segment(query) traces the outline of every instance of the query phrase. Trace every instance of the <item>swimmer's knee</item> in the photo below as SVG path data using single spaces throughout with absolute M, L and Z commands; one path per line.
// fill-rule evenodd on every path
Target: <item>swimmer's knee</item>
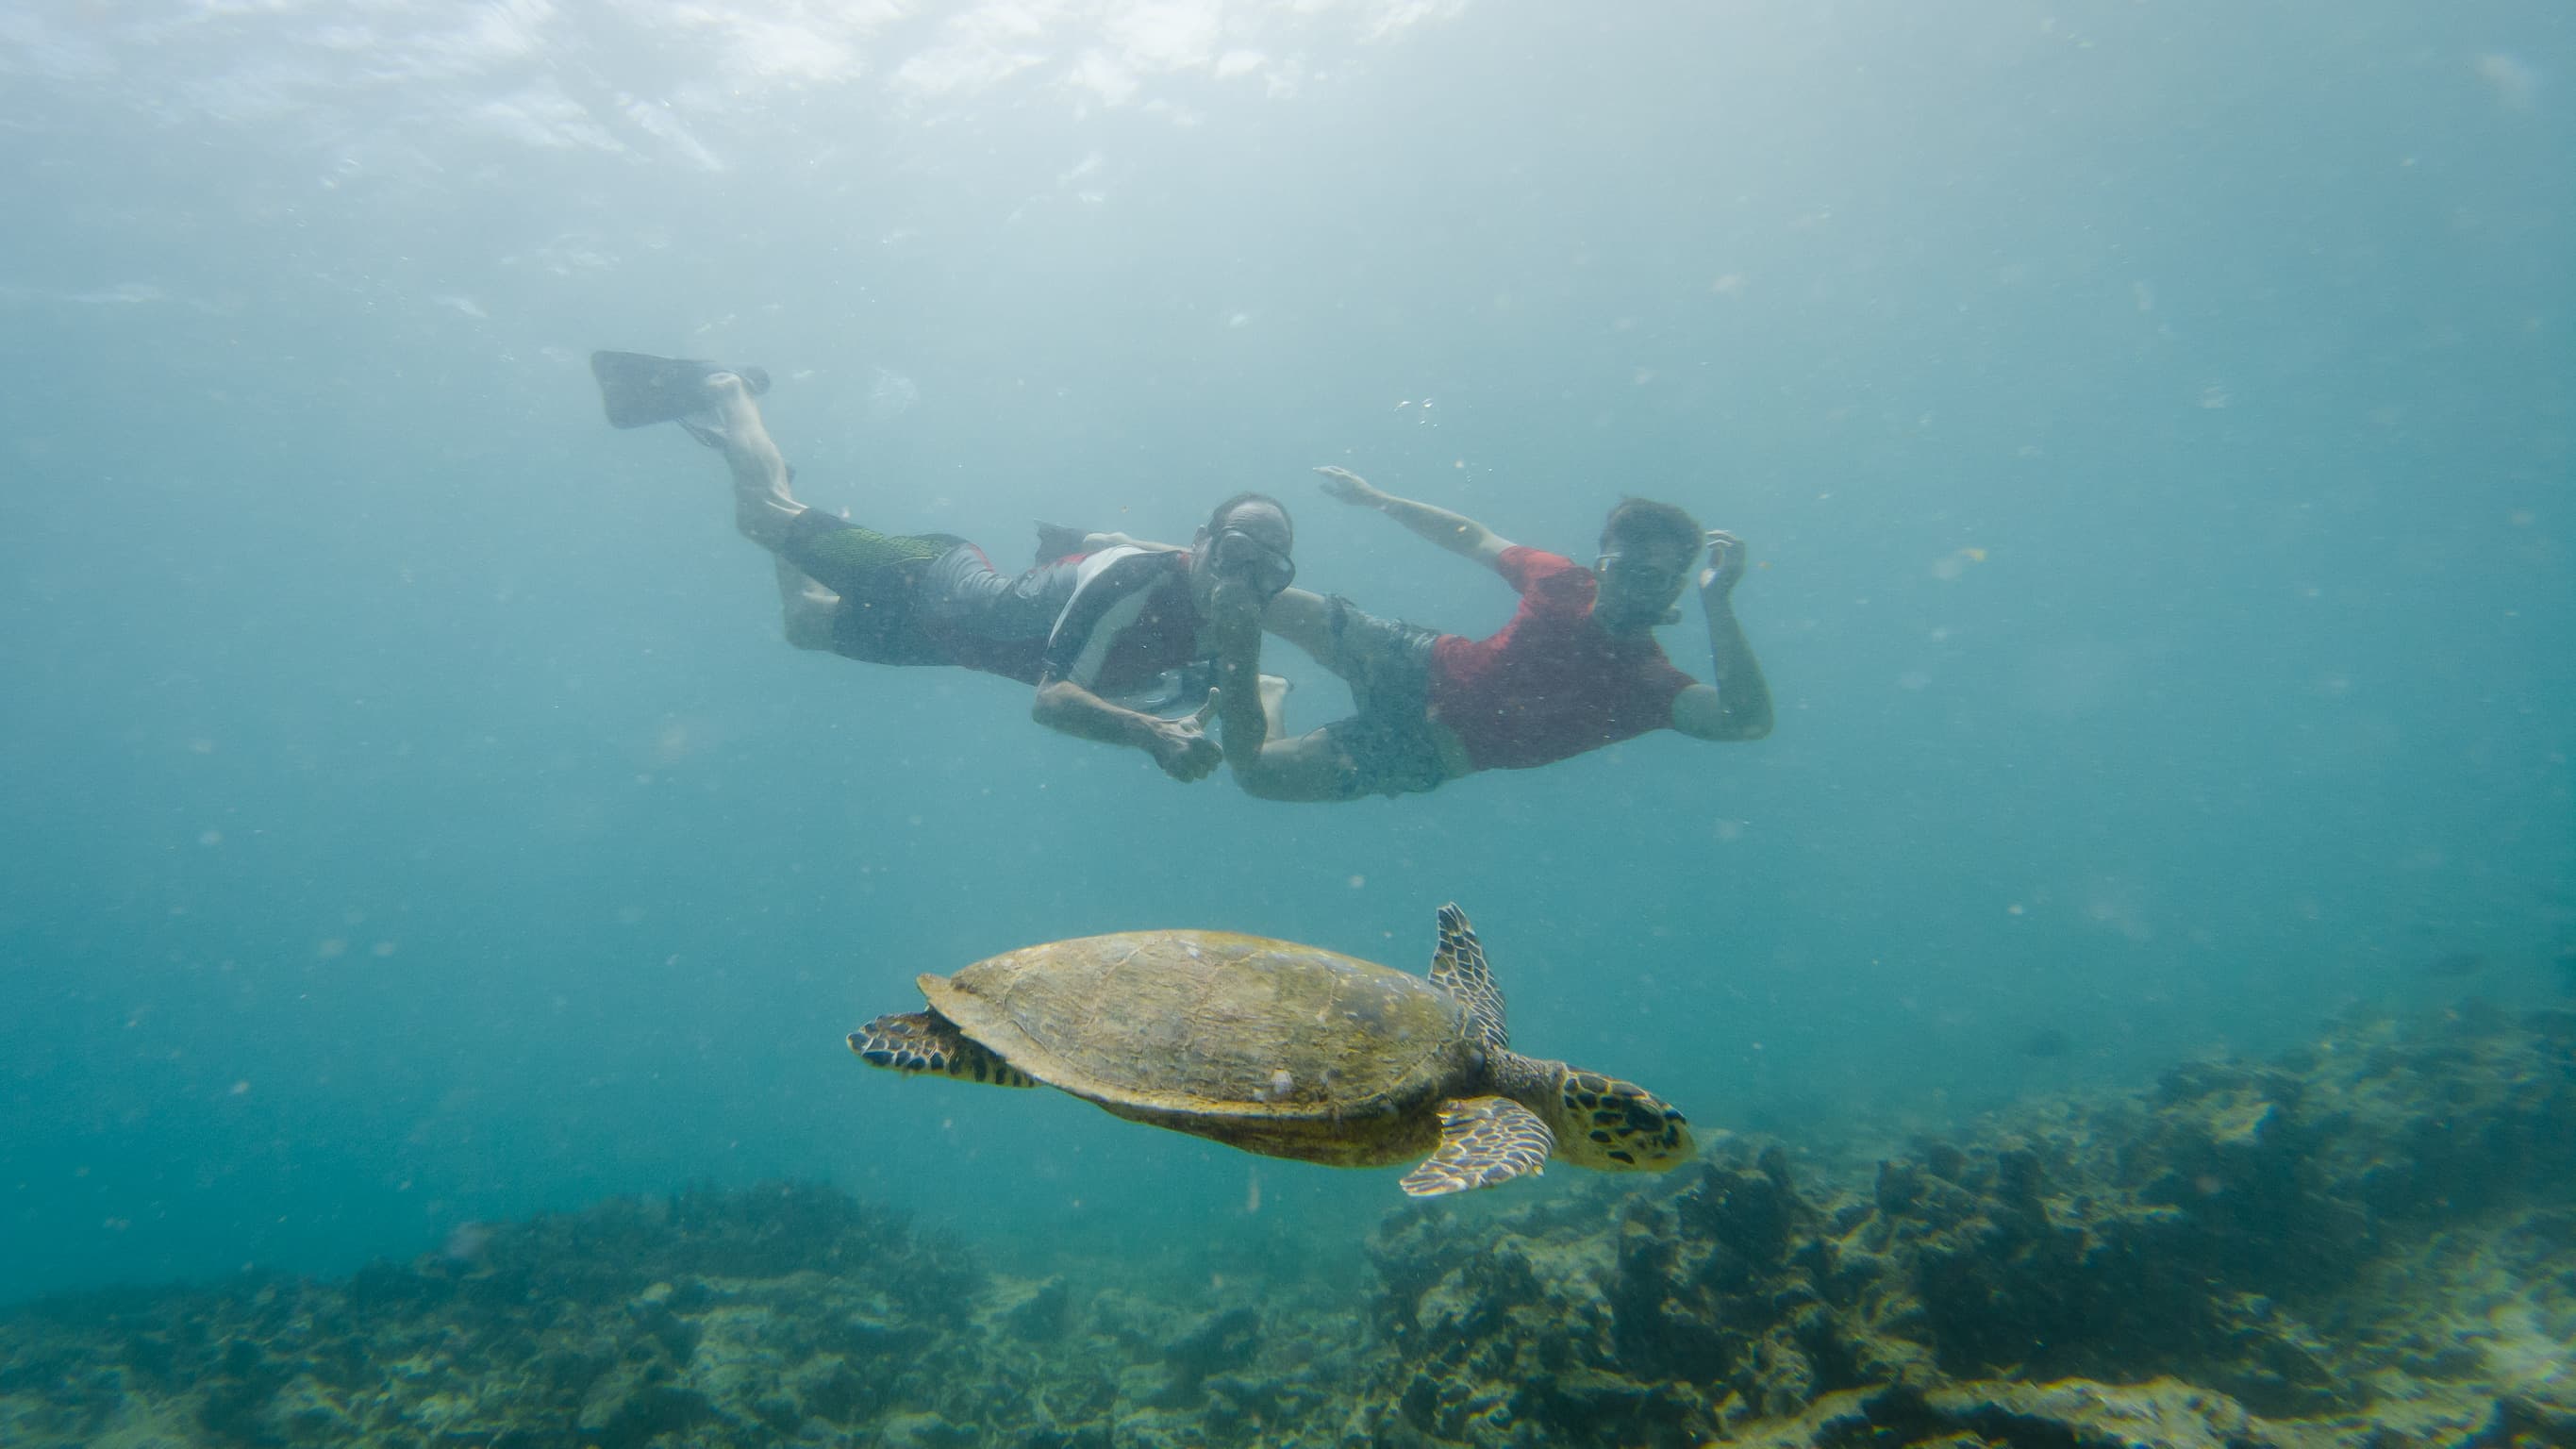
M 831 612 L 808 609 L 790 608 L 783 619 L 783 634 L 787 642 L 797 650 L 830 651 L 834 646 Z

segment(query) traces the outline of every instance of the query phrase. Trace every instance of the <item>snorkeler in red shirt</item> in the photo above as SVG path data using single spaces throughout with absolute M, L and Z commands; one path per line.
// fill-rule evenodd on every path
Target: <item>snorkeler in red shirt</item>
M 1510 543 L 1473 519 L 1376 489 L 1351 471 L 1325 466 L 1323 489 L 1337 499 L 1383 512 L 1426 540 L 1492 568 L 1521 595 L 1518 610 L 1502 630 L 1481 641 L 1369 616 L 1344 599 L 1291 588 L 1274 597 L 1261 616 L 1262 628 L 1296 644 L 1351 686 L 1358 712 L 1301 736 L 1281 739 L 1249 689 L 1224 688 L 1220 712 L 1229 766 L 1242 788 L 1259 797 L 1287 801 L 1332 801 L 1427 791 L 1477 770 L 1541 766 L 1664 727 L 1705 740 L 1754 740 L 1769 733 L 1774 715 L 1768 686 L 1730 602 L 1747 560 L 1742 542 L 1669 504 L 1629 498 L 1609 514 L 1590 570 L 1566 557 Z M 1705 547 L 1708 559 L 1695 575 L 1712 643 L 1713 683 L 1697 683 L 1669 662 L 1651 631 L 1679 617 L 1674 607 Z M 1218 645 L 1221 682 L 1258 674 L 1259 632 L 1237 626 Z

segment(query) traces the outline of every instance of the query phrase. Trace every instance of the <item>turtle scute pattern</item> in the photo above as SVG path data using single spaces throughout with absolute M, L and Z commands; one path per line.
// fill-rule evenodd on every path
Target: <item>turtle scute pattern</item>
M 1177 931 L 1092 938 L 1011 952 L 924 984 L 935 1006 L 970 1035 L 1043 1082 L 1095 1099 L 1168 1111 L 1379 1114 L 1420 1098 L 1451 1071 L 1471 1029 L 1460 1004 L 1417 977 L 1322 950 L 1224 933 Z

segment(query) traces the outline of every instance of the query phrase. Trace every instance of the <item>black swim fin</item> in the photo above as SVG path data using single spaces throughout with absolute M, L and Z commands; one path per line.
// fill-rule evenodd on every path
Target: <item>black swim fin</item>
M 743 378 L 753 395 L 765 394 L 771 384 L 767 372 L 757 367 L 735 367 L 703 360 L 666 358 L 630 352 L 598 351 L 591 355 L 591 367 L 600 389 L 607 420 L 616 428 L 627 429 L 680 420 L 711 405 L 704 381 L 715 372 L 730 371 Z
M 1041 567 L 1086 552 L 1084 545 L 1088 535 L 1087 531 L 1042 521 L 1036 522 L 1037 540 L 1035 563 Z

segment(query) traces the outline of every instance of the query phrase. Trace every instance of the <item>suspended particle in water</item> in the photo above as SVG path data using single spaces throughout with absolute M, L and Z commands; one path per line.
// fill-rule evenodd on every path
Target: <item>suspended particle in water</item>
M 2481 79 L 2488 84 L 2503 105 L 2514 110 L 2532 110 L 2539 85 L 2539 74 L 2528 64 L 2510 53 L 2492 52 L 2478 57 L 2477 68 Z
M 459 1224 L 450 1231 L 442 1246 L 442 1255 L 453 1262 L 470 1262 L 483 1256 L 493 1236 L 492 1228 L 479 1222 L 467 1221 Z

